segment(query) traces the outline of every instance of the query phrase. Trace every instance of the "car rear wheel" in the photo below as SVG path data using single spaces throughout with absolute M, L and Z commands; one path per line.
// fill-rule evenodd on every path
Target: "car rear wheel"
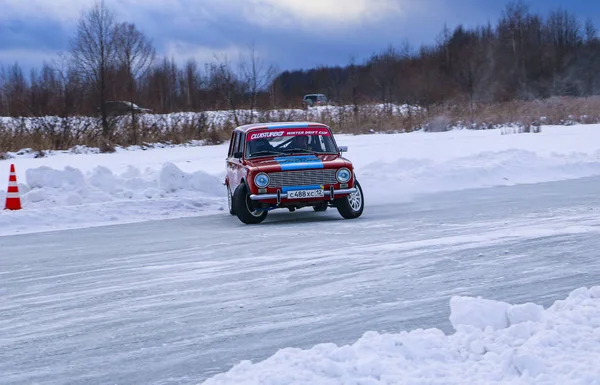
M 233 209 L 238 218 L 245 224 L 256 224 L 262 222 L 266 217 L 268 213 L 267 210 L 258 210 L 254 205 L 254 203 L 251 199 L 246 184 L 242 182 L 236 189 L 233 196 Z
M 336 200 L 336 207 L 341 216 L 346 219 L 352 219 L 357 218 L 361 216 L 364 209 L 364 199 L 362 189 L 358 181 L 355 181 L 356 192 L 348 195 L 348 196 Z

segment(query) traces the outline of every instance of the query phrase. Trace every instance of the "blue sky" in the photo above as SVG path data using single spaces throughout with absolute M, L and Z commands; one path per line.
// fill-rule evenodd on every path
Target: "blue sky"
M 114 12 L 118 20 L 134 22 L 153 41 L 158 53 L 172 57 L 180 64 L 191 57 L 202 63 L 213 61 L 215 55 L 234 61 L 253 44 L 261 60 L 283 69 L 309 68 L 320 65 L 344 65 L 352 55 L 359 62 L 390 45 L 399 46 L 405 38 L 413 48 L 434 42 L 445 22 L 451 28 L 459 24 L 469 26 L 480 25 L 489 21 L 495 23 L 508 1 L 502 0 L 105 0 L 105 4 Z M 39 67 L 43 61 L 56 58 L 58 52 L 66 51 L 81 12 L 90 7 L 95 0 L 0 0 L 0 64 L 9 65 L 17 62 L 25 68 Z M 532 12 L 545 16 L 551 10 L 561 7 L 572 12 L 582 20 L 590 16 L 600 28 L 600 2 L 591 0 L 525 0 Z

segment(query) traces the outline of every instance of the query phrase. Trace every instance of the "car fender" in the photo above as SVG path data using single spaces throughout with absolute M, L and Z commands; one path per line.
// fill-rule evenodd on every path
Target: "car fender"
M 347 159 L 342 157 L 342 158 L 344 161 L 344 166 L 351 170 L 352 174 L 352 184 L 350 185 L 354 186 L 354 182 L 355 182 L 357 178 L 356 175 L 356 171 L 352 162 Z

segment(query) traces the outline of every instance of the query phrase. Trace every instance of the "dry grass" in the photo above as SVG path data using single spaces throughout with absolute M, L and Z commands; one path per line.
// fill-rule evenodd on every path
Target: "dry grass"
M 447 119 L 449 128 L 460 126 L 469 128 L 480 129 L 493 128 L 508 124 L 514 124 L 526 127 L 541 125 L 563 125 L 600 123 L 600 96 L 582 98 L 558 97 L 533 101 L 513 101 L 502 103 L 489 104 L 477 103 L 472 104 L 463 102 L 431 107 L 429 110 L 430 120 L 440 116 Z
M 228 139 L 229 135 L 225 133 L 225 127 L 208 126 L 199 114 L 190 116 L 160 117 L 150 122 L 146 120 L 139 120 L 134 127 L 130 117 L 120 117 L 109 120 L 111 134 L 108 140 L 102 136 L 102 125 L 99 119 L 72 117 L 67 118 L 49 117 L 0 121 L 0 152 L 14 152 L 24 148 L 29 148 L 35 151 L 40 150 L 67 150 L 77 146 L 85 146 L 95 148 L 99 148 L 101 152 L 111 152 L 118 146 L 141 145 L 152 143 L 183 144 L 193 141 L 203 140 L 208 144 L 216 144 L 221 143 Z
M 385 107 L 369 105 L 337 107 L 321 110 L 316 116 L 305 110 L 260 111 L 254 120 L 259 122 L 315 120 L 329 125 L 337 133 L 362 134 L 376 132 L 408 132 L 421 129 L 428 131 L 443 131 L 454 128 L 489 129 L 511 124 L 527 129 L 541 125 L 560 125 L 600 123 L 600 97 L 576 98 L 554 98 L 526 102 L 518 101 L 490 104 L 456 101 L 423 109 L 408 109 L 400 113 L 393 111 L 394 106 Z M 153 143 L 180 144 L 203 140 L 205 144 L 218 144 L 228 140 L 235 125 L 233 118 L 209 122 L 205 113 L 155 116 L 150 119 L 138 119 L 135 131 L 130 116 L 112 119 L 110 125 L 112 134 L 107 142 L 102 138 L 101 120 L 83 117 L 60 118 L 56 117 L 45 117 L 0 121 L 0 158 L 7 153 L 29 148 L 33 151 L 50 150 L 67 150 L 77 146 L 98 148 L 106 152 L 114 150 L 115 146 L 146 145 Z
M 336 107 L 324 110 L 316 116 L 312 115 L 310 120 L 315 120 L 328 125 L 337 133 L 359 134 L 363 134 L 375 132 L 409 132 L 419 128 L 423 125 L 427 118 L 427 114 L 425 110 L 409 110 L 401 112 L 393 110 L 399 107 L 391 105 L 388 107 L 383 107 L 375 105 L 363 105 L 354 107 L 350 106 Z M 307 121 L 309 113 L 305 112 Z

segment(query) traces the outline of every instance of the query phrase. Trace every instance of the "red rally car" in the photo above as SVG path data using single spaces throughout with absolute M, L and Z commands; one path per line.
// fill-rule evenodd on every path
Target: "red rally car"
M 269 210 L 286 207 L 290 212 L 303 207 L 312 207 L 316 211 L 325 211 L 329 207 L 335 207 L 344 219 L 358 218 L 363 213 L 364 203 L 362 189 L 356 178 L 352 163 L 342 156 L 342 152 L 348 151 L 346 147 L 338 147 L 328 126 L 320 123 L 304 122 L 278 122 L 274 123 L 250 124 L 235 128 L 232 133 L 226 165 L 227 173 L 224 184 L 227 188 L 230 214 L 237 216 L 243 223 L 250 224 L 261 223 L 266 217 Z

